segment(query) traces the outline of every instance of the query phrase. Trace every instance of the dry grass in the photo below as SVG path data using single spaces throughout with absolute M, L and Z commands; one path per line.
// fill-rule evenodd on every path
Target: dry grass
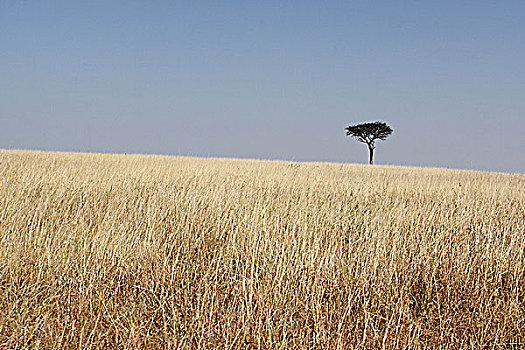
M 101 155 L 13 151 L 0 151 L 0 348 L 110 348 L 293 349 L 316 348 L 407 349 L 430 348 L 522 348 L 525 344 L 525 176 L 437 169 L 235 160 L 221 160 L 152 156 Z

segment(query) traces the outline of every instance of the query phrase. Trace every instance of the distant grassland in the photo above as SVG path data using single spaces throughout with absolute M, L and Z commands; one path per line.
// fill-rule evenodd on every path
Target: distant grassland
M 310 348 L 340 349 L 525 348 L 525 175 L 417 168 L 151 156 L 58 153 L 0 150 L 0 348 L 80 349 L 101 348 L 299 349 Z

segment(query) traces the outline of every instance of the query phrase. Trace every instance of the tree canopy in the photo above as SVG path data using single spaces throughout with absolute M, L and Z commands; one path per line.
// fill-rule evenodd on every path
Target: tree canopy
M 376 122 L 365 123 L 346 127 L 346 135 L 349 136 L 356 137 L 359 141 L 375 147 L 374 142 L 377 139 L 381 140 L 385 140 L 388 136 L 392 134 L 393 130 L 390 126 L 383 122 L 376 121 Z

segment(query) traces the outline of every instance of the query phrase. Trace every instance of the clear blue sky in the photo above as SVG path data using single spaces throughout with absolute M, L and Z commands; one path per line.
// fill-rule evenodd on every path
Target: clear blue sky
M 0 1 L 0 148 L 267 158 L 303 161 L 367 162 L 367 146 L 344 136 L 345 125 L 382 119 L 395 129 L 388 141 L 377 143 L 376 162 L 380 164 L 435 166 L 525 173 L 525 1 L 255 1 L 17 1 Z

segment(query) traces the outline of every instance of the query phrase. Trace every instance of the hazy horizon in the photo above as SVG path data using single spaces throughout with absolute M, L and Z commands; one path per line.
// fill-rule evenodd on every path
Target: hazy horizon
M 370 2 L 303 2 L 296 4 L 269 1 L 259 5 L 233 1 L 222 4 L 207 1 L 189 4 L 122 2 L 73 3 L 62 1 L 39 3 L 7 1 L 0 3 L 0 148 L 113 153 L 130 153 L 333 162 L 368 163 L 367 146 L 345 135 L 345 126 L 379 119 L 391 125 L 395 132 L 385 141 L 376 142 L 375 163 L 381 165 L 405 165 L 525 173 L 525 2 L 441 2 L 433 4 Z

